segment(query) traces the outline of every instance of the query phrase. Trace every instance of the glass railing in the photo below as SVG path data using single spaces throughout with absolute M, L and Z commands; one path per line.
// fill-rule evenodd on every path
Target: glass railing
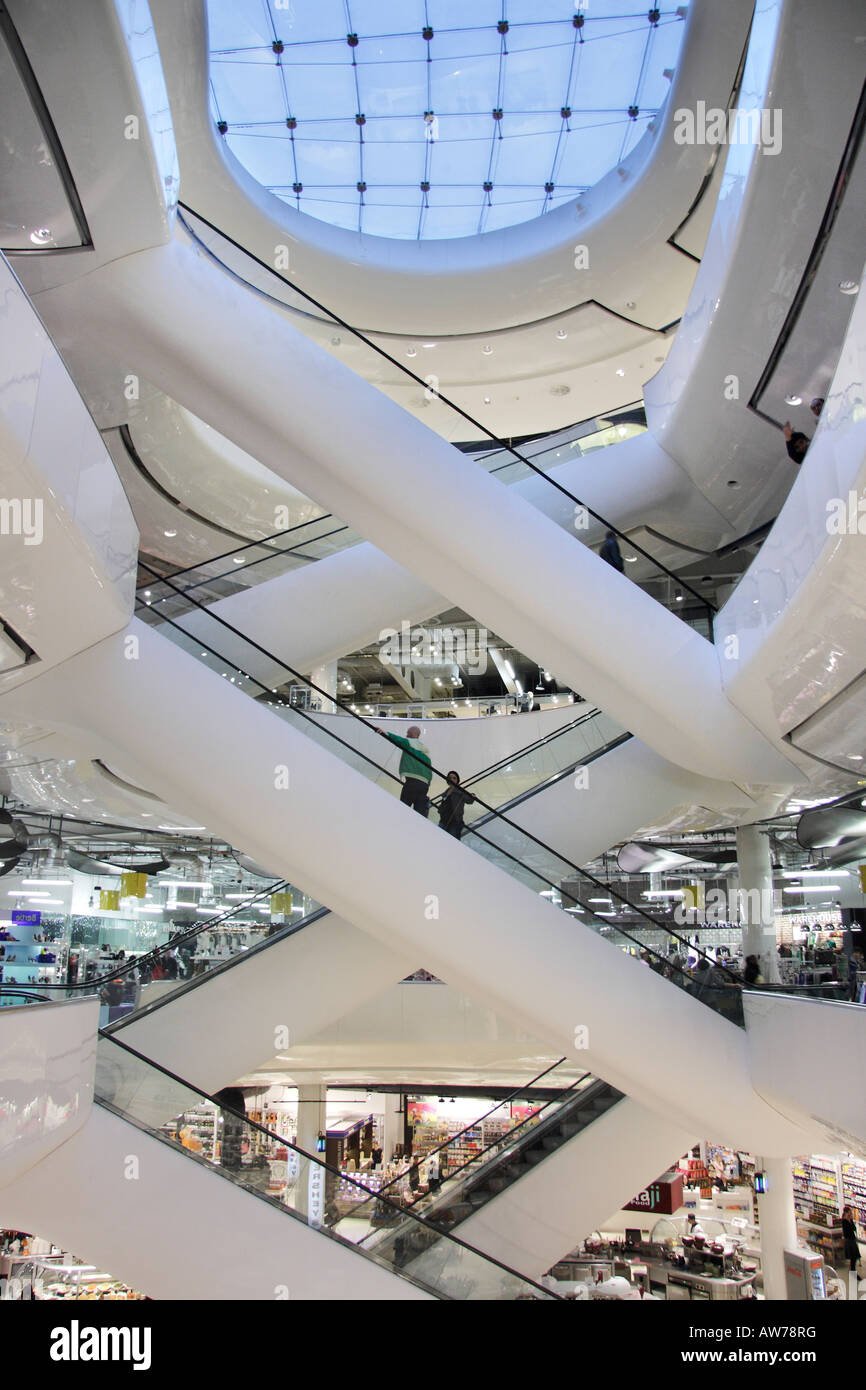
M 602 711 L 594 710 L 540 744 L 518 752 L 506 763 L 467 781 L 464 789 L 477 799 L 465 807 L 464 822 L 466 826 L 495 818 L 490 809 L 512 808 L 522 800 L 536 794 L 630 738 L 630 734 Z
M 475 814 L 492 813 L 495 821 L 482 832 L 467 825 L 462 843 L 479 852 L 511 876 L 580 917 L 584 925 L 609 936 L 608 913 L 581 904 L 560 886 L 564 879 L 582 878 L 628 908 L 644 932 L 656 933 L 665 944 L 662 951 L 653 937 L 645 941 L 628 926 L 618 924 L 618 931 L 665 976 L 735 1021 L 741 1012 L 739 978 L 690 944 L 687 937 L 628 901 L 613 884 L 591 875 L 516 823 L 485 798 L 477 796 Z M 341 734 L 342 720 L 320 720 L 290 704 L 258 681 L 241 664 L 235 684 L 251 696 L 265 700 L 277 716 L 294 723 L 364 776 L 398 795 L 401 785 L 395 754 L 391 759 L 393 766 L 387 766 L 378 730 L 359 714 L 350 713 L 354 742 L 343 735 L 350 733 L 349 723 Z M 321 694 L 326 693 L 223 619 L 201 608 L 208 637 L 198 635 L 192 645 L 179 623 L 166 619 L 162 632 L 199 658 L 223 660 L 218 647 L 228 636 L 234 653 L 247 648 L 251 663 L 264 657 L 282 672 Z M 683 964 L 691 950 L 713 974 L 696 982 Z M 447 775 L 433 764 L 433 790 Z M 724 980 L 724 985 L 710 987 L 709 979 Z
M 591 546 L 601 546 L 606 530 L 617 536 L 624 554 L 644 561 L 644 577 L 665 577 L 680 594 L 689 593 L 708 615 L 715 611 L 710 602 L 659 558 L 587 504 L 559 480 L 546 458 L 537 463 L 531 453 L 496 436 L 481 420 L 449 398 L 438 362 L 437 343 L 422 341 L 406 346 L 398 357 L 340 317 L 267 262 L 259 258 L 198 213 L 181 202 L 178 220 L 194 243 L 220 267 L 278 305 L 308 313 L 312 305 L 318 319 L 331 327 L 330 346 L 339 359 L 388 397 L 408 406 L 436 432 L 446 438 L 490 439 L 491 451 L 500 454 L 500 462 L 494 465 L 495 475 L 505 481 L 516 481 L 515 470 L 505 466 L 506 456 L 519 465 L 521 475 L 538 477 L 566 506 L 569 516 L 564 528 L 578 541 L 589 535 L 589 518 L 596 523 Z M 596 447 L 617 442 L 620 436 L 597 429 Z M 657 585 L 647 590 L 664 602 L 668 587 Z M 489 467 L 489 458 L 482 464 L 474 463 L 467 454 L 467 467 Z M 492 403 L 492 396 L 482 396 L 482 407 Z
M 375 1202 L 387 1207 L 390 1200 L 344 1174 L 163 1069 L 113 1038 L 102 1034 L 97 1045 L 95 1101 L 158 1140 L 223 1177 L 288 1218 L 298 1220 L 342 1244 L 349 1251 L 403 1277 L 438 1298 L 452 1300 L 503 1300 L 552 1297 L 537 1284 L 452 1236 L 432 1228 L 419 1216 L 409 1213 L 410 1233 L 399 1249 L 369 1249 L 359 1243 L 369 1227 L 366 1219 L 357 1217 L 357 1208 Z
M 137 1012 L 171 1000 L 175 995 L 205 982 L 215 973 L 282 940 L 318 920 L 327 911 L 307 895 L 281 880 L 261 889 L 250 891 L 239 905 L 218 911 L 201 921 L 172 931 L 169 940 L 138 953 L 121 952 L 113 961 L 103 952 L 93 961 L 93 974 L 82 981 L 33 983 L 33 990 L 44 997 L 60 1000 L 98 994 L 101 1004 L 100 1027 L 110 1027 L 126 1023 Z M 25 983 L 4 979 L 0 986 L 0 1002 L 15 988 L 27 991 Z
M 547 472 L 577 457 L 582 457 L 646 431 L 645 417 L 642 405 L 636 403 L 601 417 L 594 417 L 566 431 L 557 431 L 551 443 L 546 437 L 521 444 L 519 451 L 537 467 Z M 478 452 L 472 454 L 484 468 L 509 484 L 533 476 L 530 466 L 514 456 L 507 446 Z
M 412 1212 L 423 1214 L 428 1224 L 438 1230 L 453 1231 L 460 1223 L 584 1128 L 621 1096 L 589 1075 L 564 1088 L 559 1096 L 528 1107 L 530 1113 L 513 1125 L 502 1119 L 503 1133 L 470 1156 L 460 1156 L 455 1164 L 451 1156 L 455 1146 L 466 1147 L 463 1135 L 403 1164 L 404 1172 L 382 1189 L 382 1193 L 393 1194 Z M 374 1205 L 368 1215 L 374 1229 L 362 1240 L 365 1248 L 392 1247 L 407 1236 L 409 1228 L 391 1209 L 377 1211 Z M 513 1106 L 513 1098 L 483 1117 L 483 1123 L 494 1124 L 498 1113 L 506 1114 Z M 426 1189 L 421 1197 L 413 1195 L 413 1169 L 419 1191 Z M 474 1127 L 481 1131 L 481 1120 Z
M 206 604 L 228 597 L 262 582 L 317 561 L 359 542 L 360 537 L 347 526 L 332 516 L 326 515 L 258 541 L 235 547 L 215 557 L 186 568 L 169 572 L 165 577 L 171 581 L 171 588 L 158 577 L 151 578 L 139 586 L 139 593 L 150 613 L 141 615 L 153 623 L 159 622 L 163 615 L 174 617 L 187 612 L 193 607 L 186 594 Z

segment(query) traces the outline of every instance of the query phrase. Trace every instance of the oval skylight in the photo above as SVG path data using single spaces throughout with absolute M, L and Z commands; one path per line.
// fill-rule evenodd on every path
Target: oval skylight
M 379 0 L 208 0 L 213 117 L 231 150 L 254 178 L 292 206 L 323 221 L 367 234 L 412 239 L 468 236 L 529 220 L 575 198 L 617 165 L 633 148 L 663 103 L 684 35 L 684 9 L 643 9 L 621 0 Z

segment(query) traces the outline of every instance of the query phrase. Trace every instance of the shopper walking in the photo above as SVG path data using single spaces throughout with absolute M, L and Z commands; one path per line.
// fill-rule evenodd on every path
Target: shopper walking
M 402 750 L 399 771 L 403 784 L 400 800 L 426 818 L 429 813 L 429 787 L 432 777 L 432 765 L 430 753 L 425 744 L 420 741 L 421 728 L 413 725 L 408 729 L 406 738 L 381 729 L 375 731 Z
M 849 1263 L 850 1270 L 856 1271 L 860 1256 L 856 1227 L 851 1206 L 847 1205 L 843 1208 L 841 1221 L 844 1244 L 844 1254 Z
M 616 536 L 613 531 L 608 530 L 603 544 L 599 553 L 601 558 L 620 572 L 624 572 L 624 563 Z
M 449 834 L 459 839 L 462 835 L 464 828 L 464 813 L 466 805 L 476 803 L 476 798 L 460 785 L 459 773 L 453 770 L 447 773 L 447 788 L 440 801 L 439 808 L 440 827 Z

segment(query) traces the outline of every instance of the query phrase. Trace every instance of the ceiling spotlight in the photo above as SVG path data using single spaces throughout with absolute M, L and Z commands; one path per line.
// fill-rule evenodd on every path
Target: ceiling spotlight
M 177 534 L 176 530 L 171 529 L 164 531 L 164 536 L 168 538 L 174 538 Z
M 485 355 L 491 355 L 494 350 L 492 346 L 487 344 L 482 347 L 482 353 Z
M 680 603 L 683 601 L 683 595 L 681 589 L 677 589 L 674 594 L 675 602 Z
M 792 406 L 797 406 L 802 404 L 802 397 L 795 394 L 786 396 L 785 399 L 786 403 Z
M 557 339 L 561 340 L 565 340 L 568 335 L 566 329 L 559 329 L 556 334 Z
M 417 356 L 417 350 L 414 346 L 407 349 L 407 356 L 411 358 Z
M 244 564 L 244 556 L 237 556 L 232 560 L 236 564 Z
M 616 375 L 619 377 L 623 377 L 625 374 L 625 370 L 621 368 L 616 370 Z
M 483 404 L 486 405 L 490 405 L 491 403 L 491 398 L 486 396 L 483 399 Z
M 849 295 L 853 295 L 857 293 L 859 289 L 859 282 L 850 280 L 844 280 L 839 283 L 839 290 L 844 294 Z
M 50 229 L 45 227 L 41 227 L 36 229 L 30 233 L 30 239 L 33 244 L 39 246 L 45 245 L 53 239 L 53 235 Z

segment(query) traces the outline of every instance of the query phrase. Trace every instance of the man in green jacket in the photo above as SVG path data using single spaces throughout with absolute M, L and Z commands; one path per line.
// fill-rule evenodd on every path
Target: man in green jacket
M 381 729 L 376 731 L 402 750 L 398 773 L 404 779 L 400 800 L 426 818 L 429 813 L 429 787 L 432 777 L 432 766 L 429 750 L 420 740 L 420 728 L 413 725 L 408 730 L 405 738 Z

